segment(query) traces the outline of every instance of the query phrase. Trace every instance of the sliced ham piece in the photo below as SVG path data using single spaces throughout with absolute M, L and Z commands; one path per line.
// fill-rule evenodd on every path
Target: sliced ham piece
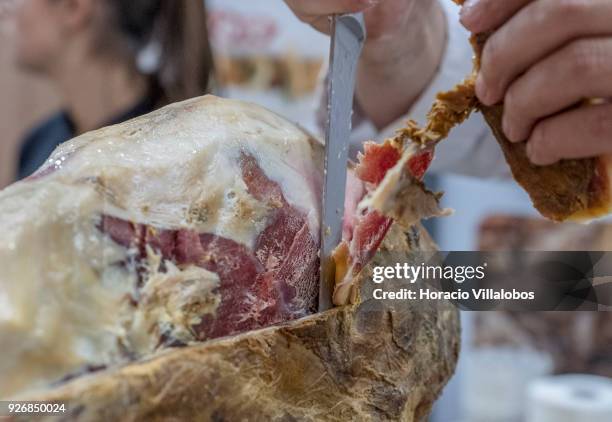
M 421 181 L 433 159 L 433 151 L 410 148 L 414 145 L 404 140 L 402 132 L 396 138 L 387 140 L 381 144 L 370 142 L 364 143 L 364 153 L 359 155 L 359 162 L 349 177 L 345 215 L 345 224 L 342 243 L 335 249 L 333 256 L 336 268 L 336 283 L 333 295 L 333 304 L 340 305 L 358 302 L 358 290 L 353 282 L 373 257 L 394 221 L 398 220 L 407 228 L 426 218 L 446 215 L 447 211 L 440 209 L 438 204 L 440 195 L 427 191 Z M 362 192 L 363 196 L 352 214 L 347 211 L 356 202 L 348 195 L 355 192 Z M 358 184 L 355 180 L 361 181 L 364 191 L 357 190 L 352 187 Z

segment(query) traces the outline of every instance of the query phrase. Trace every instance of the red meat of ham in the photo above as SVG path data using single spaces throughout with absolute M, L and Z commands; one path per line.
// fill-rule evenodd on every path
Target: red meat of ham
M 353 212 L 345 212 L 345 224 L 343 232 L 343 240 L 336 250 L 335 254 L 336 264 L 339 269 L 336 273 L 336 281 L 339 285 L 356 276 L 373 257 L 387 233 L 393 222 L 392 218 L 384 216 L 378 210 L 368 209 L 360 211 L 353 208 Z M 364 144 L 364 152 L 359 157 L 359 162 L 354 171 L 356 178 L 349 176 L 349 186 L 346 192 L 360 192 L 353 186 L 361 184 L 364 188 L 362 195 L 375 189 L 383 180 L 387 172 L 395 166 L 401 158 L 401 148 L 392 141 L 388 140 L 382 144 L 368 142 Z M 410 174 L 417 179 L 422 179 L 433 159 L 433 151 L 427 150 L 413 156 L 407 162 L 407 169 Z M 346 301 L 338 298 L 335 294 L 334 301 L 339 305 Z M 352 204 L 356 202 L 352 199 L 347 199 L 347 203 Z M 347 214 L 353 216 L 348 218 Z
M 136 268 L 142 269 L 147 258 L 147 246 L 162 257 L 180 267 L 194 264 L 218 275 L 220 282 L 218 292 L 221 296 L 221 301 L 215 314 L 202 315 L 201 322 L 192 326 L 194 337 L 200 341 L 246 331 L 297 318 L 314 312 L 316 305 L 316 292 L 318 284 L 318 247 L 308 227 L 306 216 L 287 202 L 279 185 L 268 178 L 252 156 L 243 154 L 241 158 L 242 177 L 250 195 L 274 209 L 265 228 L 259 235 L 253 249 L 230 239 L 209 233 L 199 233 L 188 230 L 168 230 L 154 226 L 135 223 L 107 215 L 103 216 L 100 229 L 116 243 L 136 251 L 134 257 Z
M 279 185 L 266 176 L 254 157 L 243 154 L 241 158 L 242 177 L 251 196 L 275 209 L 266 227 L 259 235 L 253 250 L 230 239 L 209 233 L 199 233 L 187 230 L 167 230 L 157 227 L 129 222 L 115 217 L 104 216 L 100 229 L 120 245 L 136 250 L 135 263 L 140 272 L 147 257 L 147 245 L 161 256 L 179 266 L 196 265 L 217 274 L 220 280 L 219 292 L 221 301 L 216 313 L 202 315 L 200 323 L 192 326 L 194 337 L 200 341 L 259 328 L 304 316 L 315 311 L 319 269 L 318 244 L 311 234 L 304 214 L 288 204 Z M 361 215 L 356 215 L 356 207 L 367 191 L 374 189 L 383 179 L 387 171 L 394 167 L 401 157 L 400 149 L 389 142 L 378 144 L 368 142 L 355 170 L 349 173 L 343 244 L 349 250 L 348 275 L 354 277 L 371 260 L 394 220 L 374 210 L 367 210 Z M 432 153 L 424 152 L 409 160 L 408 167 L 412 175 L 421 179 L 432 160 Z

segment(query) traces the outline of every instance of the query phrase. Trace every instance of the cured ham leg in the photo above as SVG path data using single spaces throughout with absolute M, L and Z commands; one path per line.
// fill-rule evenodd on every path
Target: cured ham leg
M 0 397 L 47 383 L 78 372 L 144 356 L 166 346 L 178 346 L 237 333 L 303 317 L 317 310 L 319 209 L 321 192 L 322 146 L 310 136 L 274 114 L 256 106 L 209 96 L 177 104 L 123 124 L 86 134 L 61 146 L 35 175 L 0 192 L 0 338 L 4 349 L 0 365 Z
M 129 122 L 89 133 L 63 144 L 35 175 L 0 192 L 0 234 L 0 334 L 4 357 L 0 362 L 0 398 L 148 355 L 164 348 L 184 346 L 302 318 L 316 311 L 319 276 L 319 237 L 323 146 L 301 130 L 272 113 L 254 105 L 210 96 L 175 104 Z M 357 302 L 357 280 L 395 222 L 407 228 L 437 212 L 437 195 L 427 192 L 420 181 L 432 158 L 426 150 L 406 159 L 400 139 L 380 145 L 368 143 L 358 165 L 350 171 L 344 235 L 345 262 L 338 261 L 336 303 Z M 400 207 L 394 211 L 367 204 L 378 195 L 388 196 L 387 202 Z M 391 181 L 388 173 L 404 161 L 406 177 Z

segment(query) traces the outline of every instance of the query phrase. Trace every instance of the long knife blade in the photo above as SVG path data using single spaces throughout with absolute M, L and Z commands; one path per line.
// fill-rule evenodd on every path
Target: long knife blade
M 332 307 L 332 296 L 335 279 L 335 268 L 332 253 L 342 239 L 342 225 L 347 174 L 349 138 L 350 134 L 357 63 L 366 37 L 365 25 L 363 15 L 361 13 L 335 16 L 332 19 L 332 32 L 328 86 L 328 123 L 326 133 L 325 158 L 325 176 L 323 196 L 321 235 L 321 277 L 319 297 L 319 312 Z

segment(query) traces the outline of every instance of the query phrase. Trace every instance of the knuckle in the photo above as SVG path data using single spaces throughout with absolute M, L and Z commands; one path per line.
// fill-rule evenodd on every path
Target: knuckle
M 597 76 L 603 73 L 609 73 L 610 53 L 607 45 L 599 40 L 585 39 L 572 42 L 567 48 L 567 61 L 573 74 L 578 77 L 587 78 Z
M 542 0 L 542 1 L 531 3 L 526 7 L 529 8 L 531 24 L 535 27 L 546 27 L 546 24 L 550 22 L 556 22 L 564 16 L 560 11 L 557 5 L 558 0 Z
M 578 15 L 582 13 L 593 4 L 591 0 L 546 0 L 549 5 L 549 10 L 551 10 L 556 18 L 563 21 L 574 18 Z
M 592 19 L 593 11 L 593 0 L 541 0 L 536 2 L 532 3 L 531 9 L 532 15 L 532 24 L 536 27 L 546 28 L 550 31 L 555 32 L 569 40 L 579 35 L 584 33 L 585 26 Z

